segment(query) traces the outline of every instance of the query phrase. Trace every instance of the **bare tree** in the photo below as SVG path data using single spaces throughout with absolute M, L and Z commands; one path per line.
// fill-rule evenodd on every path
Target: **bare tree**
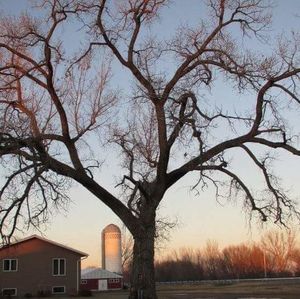
M 177 281 L 198 280 L 203 279 L 203 272 L 202 261 L 200 255 L 200 250 L 196 251 L 189 248 L 182 248 L 177 251 L 174 250 L 172 253 L 162 259 L 162 260 L 155 263 L 156 276 L 158 281 L 162 282 L 167 281 Z
M 122 266 L 123 272 L 128 272 L 131 267 L 133 254 L 132 255 L 133 250 L 133 246 L 134 242 L 132 235 L 127 231 L 126 226 L 123 226 L 122 229 Z
M 223 257 L 225 261 L 230 277 L 239 279 L 242 278 L 246 278 L 263 277 L 264 273 L 264 257 L 262 249 L 256 245 L 241 244 L 239 245 L 232 246 L 227 246 L 223 251 Z
M 295 246 L 295 236 L 293 232 L 272 231 L 264 235 L 261 242 L 257 243 L 230 245 L 226 246 L 221 252 L 216 242 L 208 241 L 204 248 L 196 250 L 186 248 L 182 248 L 173 252 L 156 263 L 156 276 L 159 281 L 180 281 L 210 279 L 226 279 L 261 278 L 267 274 L 269 278 L 273 276 L 280 277 L 295 276 L 299 271 L 300 252 L 298 247 Z
M 193 188 L 199 190 L 211 185 L 216 188 L 216 197 L 222 196 L 222 188 L 228 187 L 227 195 L 243 198 L 246 209 L 255 212 L 262 221 L 271 220 L 282 224 L 293 215 L 298 215 L 293 199 L 289 198 L 271 168 L 272 152 L 284 152 L 296 156 L 300 155 L 297 145 L 298 135 L 290 127 L 288 116 L 290 110 L 299 107 L 299 35 L 294 33 L 278 40 L 278 45 L 269 56 L 252 53 L 242 42 L 262 39 L 271 18 L 269 1 L 259 0 L 207 0 L 207 19 L 190 28 L 180 28 L 171 39 L 162 41 L 146 34 L 145 29 L 151 27 L 167 4 L 167 0 L 130 0 L 117 2 L 101 0 L 43 0 L 38 3 L 42 13 L 41 19 L 25 14 L 17 18 L 2 17 L 0 24 L 0 158 L 5 177 L 0 194 L 1 198 L 0 207 L 1 235 L 4 240 L 9 239 L 23 222 L 37 227 L 46 220 L 53 207 L 64 207 L 67 202 L 68 182 L 75 181 L 88 190 L 117 214 L 134 237 L 132 280 L 132 299 L 139 289 L 143 289 L 144 298 L 156 298 L 154 270 L 154 242 L 156 234 L 156 211 L 167 190 L 190 172 L 198 173 L 198 180 Z M 107 57 L 112 57 L 131 74 L 135 83 L 128 104 L 128 123 L 122 121 L 110 131 L 109 141 L 118 145 L 123 155 L 124 176 L 118 186 L 122 189 L 122 196 L 118 196 L 103 187 L 98 178 L 93 175 L 93 169 L 101 164 L 102 154 L 101 146 L 90 152 L 88 145 L 91 136 L 105 136 L 105 122 L 111 122 L 110 112 L 116 104 L 116 94 L 109 89 L 110 70 Z M 240 104 L 237 111 L 230 113 L 204 100 L 202 94 L 212 89 L 218 77 L 224 78 L 233 91 L 247 93 L 252 102 L 252 107 L 246 113 Z M 59 38 L 65 22 L 72 22 L 75 18 L 84 25 L 82 30 L 86 29 L 86 47 L 78 54 L 64 50 L 64 40 Z M 233 166 L 237 150 L 251 161 L 265 181 L 265 187 L 259 194 Z M 220 126 L 226 134 L 216 134 Z M 241 35 L 236 38 L 238 29 Z M 124 115 L 118 119 L 126 119 Z
M 222 265 L 223 259 L 222 253 L 220 251 L 218 243 L 216 241 L 208 240 L 206 243 L 204 250 L 203 248 L 204 269 L 205 274 L 208 279 L 221 279 L 223 276 L 220 265 Z
M 299 276 L 300 272 L 300 249 L 298 246 L 292 253 L 292 264 L 293 262 L 292 268 L 294 277 L 295 276 Z
M 293 266 L 292 263 L 293 258 L 293 254 L 296 250 L 296 242 L 295 233 L 290 230 L 286 231 L 270 231 L 263 236 L 261 240 L 262 247 L 265 252 L 267 256 L 267 268 L 269 272 L 272 272 L 280 275 L 282 273 L 287 272 L 291 272 Z

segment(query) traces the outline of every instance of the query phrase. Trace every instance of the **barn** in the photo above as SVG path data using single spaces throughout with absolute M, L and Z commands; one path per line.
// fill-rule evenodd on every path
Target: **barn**
M 101 268 L 96 268 L 92 269 L 87 269 L 82 271 L 81 276 L 81 280 L 80 289 L 83 290 L 99 291 L 110 290 L 118 290 L 123 288 L 123 277 L 120 275 Z

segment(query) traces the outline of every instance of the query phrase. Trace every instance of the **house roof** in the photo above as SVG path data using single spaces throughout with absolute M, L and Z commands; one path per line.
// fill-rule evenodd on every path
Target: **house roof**
M 113 272 L 100 268 L 97 268 L 93 269 L 85 269 L 81 271 L 81 279 L 98 279 L 115 278 L 122 278 L 122 276 Z
M 74 249 L 70 247 L 56 242 L 39 236 L 37 235 L 33 235 L 18 241 L 10 244 L 9 247 L 20 244 L 21 243 L 32 240 L 33 239 L 37 239 L 48 243 L 65 249 L 73 252 L 78 254 L 83 257 L 87 257 L 88 255 L 88 254 L 78 250 Z M 8 247 L 9 246 L 3 246 L 5 247 L 0 248 L 0 250 L 2 250 Z

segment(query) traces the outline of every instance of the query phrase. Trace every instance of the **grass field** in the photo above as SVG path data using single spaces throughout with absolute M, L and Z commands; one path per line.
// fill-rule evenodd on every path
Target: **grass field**
M 243 298 L 252 299 L 256 298 L 263 299 L 267 298 L 286 299 L 300 299 L 300 283 L 294 283 L 296 284 L 270 282 L 266 283 L 250 282 L 244 283 L 236 283 L 228 285 L 216 284 L 186 285 L 168 285 L 158 286 L 157 290 L 159 299 L 203 299 L 201 298 L 209 299 L 232 299 Z M 128 299 L 128 291 L 118 291 L 116 292 L 105 292 L 95 293 L 93 297 L 101 299 Z

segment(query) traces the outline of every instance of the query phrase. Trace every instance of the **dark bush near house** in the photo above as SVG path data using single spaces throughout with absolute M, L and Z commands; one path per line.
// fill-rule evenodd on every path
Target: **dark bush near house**
M 52 295 L 50 291 L 48 290 L 39 290 L 37 293 L 37 297 L 50 297 Z
M 79 290 L 78 295 L 78 296 L 85 297 L 91 297 L 92 296 L 92 292 L 89 290 Z

